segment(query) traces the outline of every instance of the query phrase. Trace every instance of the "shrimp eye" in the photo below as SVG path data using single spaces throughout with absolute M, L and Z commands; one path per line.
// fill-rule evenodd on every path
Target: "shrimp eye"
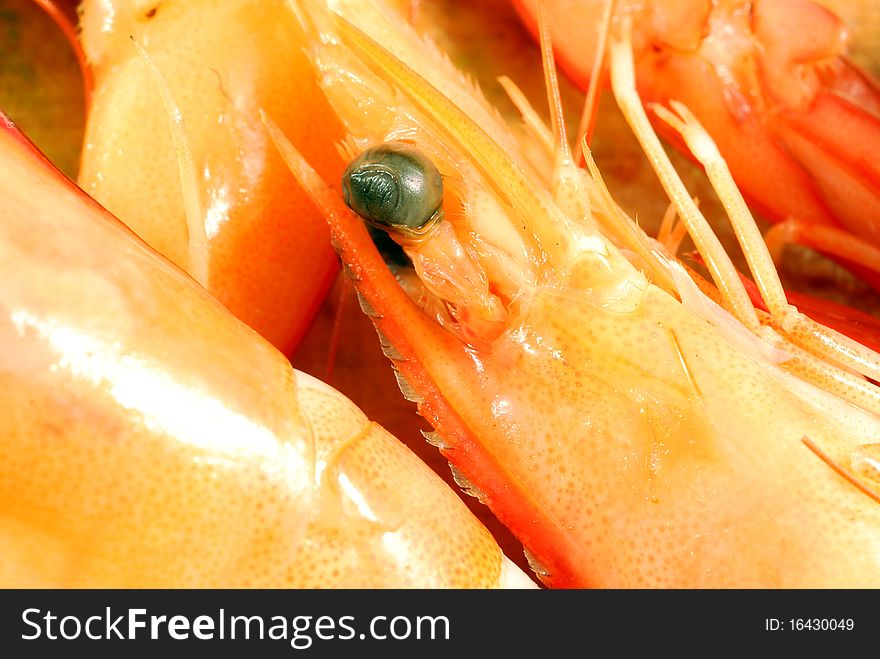
M 435 165 L 418 150 L 400 143 L 386 143 L 368 149 L 350 163 L 342 177 L 342 189 L 344 200 L 348 206 L 370 224 L 388 231 L 393 230 L 409 235 L 421 235 L 439 216 L 443 192 L 441 176 Z

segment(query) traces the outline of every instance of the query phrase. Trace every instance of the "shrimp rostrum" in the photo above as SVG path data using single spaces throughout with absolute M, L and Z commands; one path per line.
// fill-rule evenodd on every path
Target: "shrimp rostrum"
M 664 109 L 663 116 L 700 157 L 727 207 L 770 313 L 753 308 L 727 255 L 681 186 L 640 108 L 626 48 L 610 46 L 615 96 L 661 177 L 711 276 L 711 282 L 687 269 L 613 204 L 594 165 L 587 171 L 575 168 L 559 120 L 551 133 L 531 115 L 534 137 L 517 140 L 448 62 L 373 3 L 333 2 L 334 14 L 315 3 L 298 3 L 299 16 L 314 34 L 311 56 L 326 94 L 347 127 L 351 163 L 337 192 L 318 177 L 266 120 L 293 171 L 323 208 L 343 260 L 401 378 L 402 388 L 437 429 L 432 439 L 450 461 L 464 488 L 481 498 L 523 542 L 541 579 L 550 586 L 667 587 L 880 587 L 880 500 L 877 354 L 805 318 L 786 302 L 765 248 L 717 150 L 685 106 Z M 394 238 L 379 254 L 370 235 L 378 229 Z

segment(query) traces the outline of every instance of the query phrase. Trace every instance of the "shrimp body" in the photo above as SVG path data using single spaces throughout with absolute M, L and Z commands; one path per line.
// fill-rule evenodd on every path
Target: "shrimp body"
M 89 111 L 79 181 L 83 188 L 161 253 L 192 275 L 228 308 L 283 351 L 292 352 L 304 334 L 338 270 L 325 225 L 266 140 L 256 108 L 271 112 L 328 178 L 341 175 L 343 164 L 333 145 L 341 136 L 341 128 L 319 93 L 302 50 L 303 35 L 282 2 L 168 2 L 156 3 L 98 0 L 82 3 L 82 41 L 94 74 L 95 86 Z M 181 184 L 181 148 L 172 138 L 173 115 L 163 102 L 162 84 L 178 112 L 192 167 L 193 181 Z M 134 45 L 141 46 L 160 79 Z
M 880 581 L 880 507 L 821 463 L 800 441 L 810 436 L 847 464 L 859 445 L 878 435 L 877 420 L 816 391 L 791 391 L 789 377 L 776 366 L 723 340 L 713 326 L 683 310 L 679 301 L 648 285 L 623 307 L 583 295 L 582 283 L 558 286 L 534 291 L 527 308 L 478 360 L 471 388 L 446 395 L 476 435 L 487 439 L 499 460 L 572 549 L 564 561 L 537 557 L 549 575 L 569 584 L 611 587 L 875 587 Z M 438 385 L 445 393 L 454 391 L 453 381 Z
M 156 253 L 49 165 L 4 118 L 0 138 L 4 174 L 0 186 L 0 458 L 0 583 L 7 587 L 488 587 L 529 583 L 503 556 L 494 541 L 453 492 L 398 441 L 330 387 L 293 369 L 286 358 L 168 261 Z
M 766 328 L 755 332 L 703 294 L 678 263 L 654 253 L 656 273 L 620 249 L 595 223 L 610 208 L 595 206 L 595 180 L 533 176 L 515 141 L 493 117 L 458 111 L 456 96 L 476 93 L 423 49 L 419 58 L 405 45 L 416 36 L 373 42 L 393 19 L 356 0 L 329 3 L 344 21 L 307 2 L 315 29 L 312 57 L 328 97 L 348 129 L 350 143 L 362 146 L 402 140 L 431 158 L 447 184 L 443 221 L 417 239 L 392 231 L 414 267 L 387 269 L 361 223 L 292 151 L 286 157 L 327 215 L 339 250 L 404 382 L 404 390 L 439 432 L 437 442 L 456 469 L 465 488 L 480 497 L 524 543 L 542 580 L 551 586 L 665 587 L 877 587 L 880 583 L 880 507 L 876 499 L 877 475 L 862 458 L 876 453 L 880 422 L 876 413 L 844 399 L 795 370 L 795 350 Z M 836 464 L 853 465 L 863 482 L 861 490 L 828 466 L 810 444 Z M 337 94 L 339 79 L 360 81 L 358 93 Z

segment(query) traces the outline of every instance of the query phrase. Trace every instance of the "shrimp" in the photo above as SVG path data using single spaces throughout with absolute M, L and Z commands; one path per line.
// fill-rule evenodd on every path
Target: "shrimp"
M 529 586 L 530 580 L 505 559 L 490 535 L 453 492 L 394 438 L 332 388 L 294 369 L 282 354 L 226 310 L 198 284 L 148 246 L 56 170 L 0 114 L 0 153 L 4 174 L 0 183 L 0 554 L 0 583 L 5 587 L 466 587 Z
M 341 136 L 341 128 L 316 88 L 299 45 L 304 40 L 295 22 L 275 20 L 284 2 L 136 2 L 120 0 L 88 0 L 81 5 L 82 43 L 94 73 L 94 85 L 78 183 L 163 255 L 191 274 L 229 309 L 286 353 L 291 353 L 303 337 L 339 269 L 323 220 L 290 176 L 259 125 L 255 107 L 269 110 L 326 177 L 338 177 L 344 165 L 333 145 Z M 179 127 L 168 116 L 178 116 Z
M 794 238 L 816 226 L 839 231 L 819 233 L 810 246 L 835 256 L 876 287 L 879 283 L 875 256 L 864 257 L 852 244 L 880 247 L 880 173 L 874 155 L 880 145 L 880 85 L 870 74 L 853 64 L 847 53 L 847 25 L 832 10 L 808 0 L 692 0 L 645 3 L 608 0 L 549 0 L 544 3 L 555 51 L 562 67 L 585 89 L 593 76 L 604 8 L 614 7 L 614 24 L 626 18 L 632 22 L 637 90 L 647 107 L 675 100 L 688 106 L 718 145 L 737 182 L 754 207 L 772 221 L 790 223 L 789 230 L 775 235 Z M 535 34 L 538 0 L 514 0 L 513 4 Z M 679 135 L 659 119 L 655 125 L 678 147 L 685 147 Z
M 434 441 L 453 466 L 463 487 L 486 503 L 525 545 L 544 584 L 561 587 L 876 587 L 880 584 L 880 397 L 877 354 L 805 318 L 787 304 L 768 253 L 716 147 L 686 106 L 675 104 L 659 114 L 703 162 L 730 213 L 770 312 L 755 311 L 734 267 L 667 162 L 641 107 L 625 40 L 611 44 L 614 93 L 711 271 L 713 284 L 689 272 L 613 203 L 594 165 L 589 175 L 575 166 L 556 112 L 552 132 L 532 118 L 535 141 L 548 144 L 544 168 L 535 165 L 533 152 L 514 138 L 449 62 L 375 3 L 344 0 L 324 4 L 303 0 L 295 5 L 312 38 L 310 55 L 326 95 L 345 124 L 352 161 L 339 193 L 326 184 L 267 117 L 267 125 L 293 171 L 325 213 L 341 257 L 409 397 L 438 431 Z M 387 233 L 399 247 L 388 267 L 363 222 Z M 438 174 L 443 184 L 442 201 L 431 190 Z M 553 64 L 545 60 L 552 97 Z

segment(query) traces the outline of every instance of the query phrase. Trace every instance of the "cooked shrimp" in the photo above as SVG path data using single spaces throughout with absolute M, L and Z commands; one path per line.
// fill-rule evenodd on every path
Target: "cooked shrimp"
M 795 587 L 875 587 L 880 585 L 880 476 L 876 469 L 880 390 L 860 373 L 876 377 L 877 354 L 804 318 L 782 300 L 769 257 L 756 242 L 750 216 L 704 129 L 682 105 L 664 117 L 705 163 L 736 225 L 763 293 L 777 302 L 768 315 L 755 310 L 725 254 L 659 151 L 633 85 L 625 40 L 612 43 L 615 93 L 707 264 L 715 283 L 695 279 L 614 205 L 593 166 L 589 177 L 575 168 L 558 131 L 548 162 L 557 162 L 554 172 L 537 176 L 506 129 L 489 113 L 482 114 L 477 94 L 436 53 L 372 3 L 344 0 L 329 3 L 342 19 L 313 2 L 297 3 L 313 36 L 311 56 L 332 105 L 345 123 L 354 162 L 344 183 L 351 208 L 384 227 L 414 266 L 387 268 L 359 219 L 267 121 L 290 166 L 327 215 L 336 243 L 409 395 L 439 432 L 436 441 L 467 489 L 480 497 L 525 544 L 543 581 L 552 586 Z M 394 180 L 413 170 L 388 158 L 389 149 L 415 161 L 422 172 L 436 166 L 444 186 L 441 217 L 426 195 L 416 232 L 400 229 L 395 204 L 374 204 L 373 186 L 404 199 Z M 354 177 L 366 162 L 388 168 L 382 181 Z

